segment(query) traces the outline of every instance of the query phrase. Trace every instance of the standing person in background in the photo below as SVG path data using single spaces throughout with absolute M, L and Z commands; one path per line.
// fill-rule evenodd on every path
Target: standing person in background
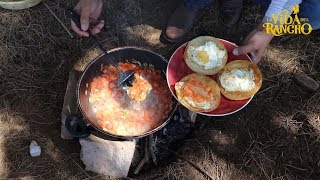
M 282 10 L 287 10 L 291 15 L 292 11 L 291 7 L 300 4 L 300 10 L 299 17 L 308 18 L 313 30 L 320 28 L 320 1 L 318 0 L 256 0 L 261 4 L 267 8 L 265 15 L 261 23 L 246 36 L 240 47 L 234 49 L 233 54 L 237 55 L 249 53 L 254 57 L 252 59 L 256 65 L 260 60 L 266 48 L 274 36 L 266 33 L 266 29 L 262 26 L 267 20 L 271 18 L 273 14 L 278 15 Z M 214 0 L 184 0 L 173 13 L 169 19 L 165 32 L 161 33 L 163 38 L 170 42 L 177 42 L 181 41 L 192 27 L 194 21 L 199 11 L 203 8 L 211 4 Z M 81 30 L 74 24 L 76 23 L 71 22 L 72 29 L 78 34 L 82 36 L 88 36 L 87 30 L 90 28 L 93 34 L 99 33 L 104 25 L 104 20 L 97 20 L 101 13 L 103 4 L 102 0 L 80 0 L 74 9 L 81 15 Z M 243 5 L 243 0 L 221 0 L 220 5 L 220 14 L 219 18 L 222 24 L 226 26 L 231 27 L 236 24 L 240 16 Z

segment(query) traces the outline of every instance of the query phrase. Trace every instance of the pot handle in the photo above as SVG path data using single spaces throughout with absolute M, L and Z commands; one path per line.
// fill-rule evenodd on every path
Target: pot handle
M 76 115 L 71 114 L 71 115 L 68 116 L 65 121 L 65 125 L 68 131 L 72 137 L 79 138 L 83 138 L 87 137 L 91 134 L 89 128 L 82 118 Z

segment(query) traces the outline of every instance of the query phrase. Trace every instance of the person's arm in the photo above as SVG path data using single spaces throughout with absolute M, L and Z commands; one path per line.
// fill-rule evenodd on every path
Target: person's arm
M 266 22 L 267 18 L 271 18 L 272 16 L 272 14 L 278 15 L 281 11 L 286 10 L 290 13 L 291 15 L 292 11 L 291 7 L 301 3 L 303 1 L 301 0 L 272 0 L 272 1 L 269 6 L 262 21 L 262 22 Z
M 72 20 L 71 23 L 71 27 L 78 35 L 83 36 L 89 36 L 88 32 L 86 32 L 89 28 L 90 26 L 90 31 L 92 34 L 96 34 L 100 32 L 104 25 L 104 21 L 102 20 L 98 20 L 99 17 L 101 13 L 103 4 L 102 0 L 80 0 L 74 9 L 80 15 L 81 29 L 77 27 L 77 26 Z
M 301 3 L 302 0 L 272 0 L 272 1 L 269 6 L 261 23 L 253 30 L 248 34 L 242 43 L 242 46 L 237 47 L 239 48 L 234 49 L 233 54 L 237 55 L 250 53 L 252 55 L 252 59 L 255 64 L 256 64 L 260 61 L 263 54 L 266 48 L 274 36 L 271 34 L 267 34 L 264 27 L 263 28 L 263 23 L 266 22 L 267 18 L 271 18 L 273 14 L 277 15 L 278 14 L 283 10 L 287 10 L 291 15 L 292 11 L 291 6 L 294 6 Z

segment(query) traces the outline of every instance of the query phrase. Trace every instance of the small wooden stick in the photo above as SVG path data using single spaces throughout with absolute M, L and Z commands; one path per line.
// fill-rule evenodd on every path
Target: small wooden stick
M 151 156 L 152 159 L 155 165 L 157 165 L 157 159 L 155 155 L 155 153 L 152 147 L 153 147 L 153 134 L 152 134 L 148 136 L 149 142 L 149 148 Z
M 56 15 L 49 7 L 44 1 L 42 1 L 43 3 L 46 7 L 58 21 L 60 23 L 70 36 L 72 39 L 74 36 L 72 34 L 63 23 Z
M 148 162 L 150 157 L 149 150 L 149 141 L 147 136 L 145 140 L 144 153 L 144 157 L 140 162 L 134 172 L 134 174 L 138 174 L 144 165 Z

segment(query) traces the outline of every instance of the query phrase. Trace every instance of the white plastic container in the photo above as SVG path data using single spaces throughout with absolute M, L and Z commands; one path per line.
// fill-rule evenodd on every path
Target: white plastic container
M 16 9 L 14 10 L 21 9 L 26 9 L 36 5 L 42 1 L 40 0 L 0 0 L 0 7 L 7 9 Z

